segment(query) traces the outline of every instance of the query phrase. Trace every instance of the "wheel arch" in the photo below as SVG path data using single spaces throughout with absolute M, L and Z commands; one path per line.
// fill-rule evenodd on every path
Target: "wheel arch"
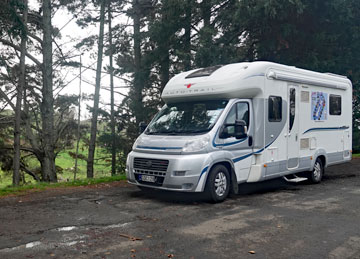
M 318 149 L 314 154 L 312 157 L 313 157 L 310 170 L 313 170 L 315 163 L 318 158 L 320 159 L 322 163 L 324 168 L 327 167 L 327 155 L 325 150 L 323 149 Z
M 207 180 L 209 176 L 210 171 L 216 166 L 218 165 L 222 165 L 226 167 L 228 169 L 230 177 L 230 192 L 233 193 L 237 193 L 238 191 L 237 187 L 238 189 L 237 178 L 235 172 L 234 165 L 231 161 L 227 160 L 222 160 L 214 162 L 208 169 L 204 183 L 204 184 L 202 187 L 202 191 L 204 191 Z

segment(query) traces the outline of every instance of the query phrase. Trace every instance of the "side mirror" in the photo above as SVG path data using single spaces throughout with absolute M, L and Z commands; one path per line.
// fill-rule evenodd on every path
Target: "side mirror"
M 237 139 L 247 138 L 247 129 L 246 122 L 242 120 L 236 120 L 235 123 L 228 124 L 224 124 L 221 129 L 219 134 L 219 138 L 221 139 L 225 139 L 230 137 L 234 137 Z M 229 127 L 233 127 L 230 134 L 228 128 L 231 128 Z
M 235 138 L 238 139 L 246 138 L 247 136 L 247 129 L 246 122 L 243 120 L 236 120 L 235 123 Z
M 139 125 L 139 134 L 143 133 L 147 127 L 148 125 L 144 122 L 140 122 Z
M 220 131 L 219 136 L 220 139 L 225 139 L 231 137 L 229 133 L 228 134 L 228 130 L 227 125 L 224 125 Z

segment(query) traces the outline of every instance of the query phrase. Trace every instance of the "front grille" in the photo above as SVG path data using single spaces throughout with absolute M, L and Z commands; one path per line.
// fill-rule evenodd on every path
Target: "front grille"
M 169 161 L 167 160 L 154 159 L 142 158 L 134 158 L 134 162 L 133 165 L 134 169 L 140 169 L 150 171 L 166 172 L 168 167 Z

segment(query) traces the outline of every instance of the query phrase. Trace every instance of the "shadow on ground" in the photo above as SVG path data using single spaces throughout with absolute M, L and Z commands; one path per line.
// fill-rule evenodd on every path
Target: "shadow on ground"
M 161 202 L 170 203 L 192 204 L 203 203 L 212 203 L 203 193 L 190 193 L 167 191 L 163 190 L 151 189 L 150 188 L 145 190 L 140 190 L 129 193 L 130 197 L 136 198 L 140 198 L 150 200 L 156 200 Z M 228 199 L 239 199 L 244 196 L 251 195 L 255 195 L 278 191 L 281 190 L 297 191 L 301 189 L 297 184 L 289 183 L 281 178 L 276 179 L 262 182 L 252 183 L 244 183 L 239 185 L 239 193 L 235 195 L 232 193 Z

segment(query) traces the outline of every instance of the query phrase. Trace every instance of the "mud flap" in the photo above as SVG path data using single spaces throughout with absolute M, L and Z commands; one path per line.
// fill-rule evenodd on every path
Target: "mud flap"
M 231 171 L 231 179 L 230 194 L 238 194 L 239 188 L 237 181 L 237 178 L 235 173 L 233 169 Z

